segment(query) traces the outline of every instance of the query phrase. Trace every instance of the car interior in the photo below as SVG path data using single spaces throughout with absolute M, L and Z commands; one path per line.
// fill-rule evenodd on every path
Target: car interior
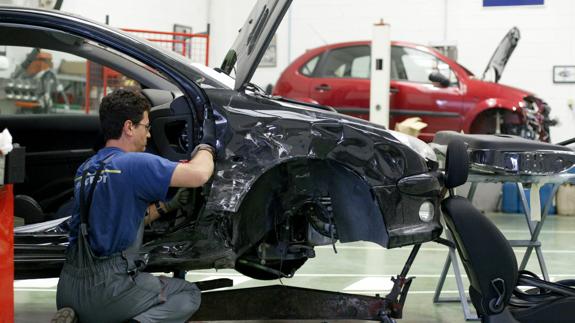
M 8 128 L 16 143 L 25 148 L 26 174 L 24 183 L 15 185 L 15 216 L 23 219 L 24 224 L 32 224 L 67 216 L 71 214 L 74 175 L 78 166 L 105 144 L 100 131 L 98 114 L 91 111 L 88 115 L 83 111 L 70 111 L 75 113 L 56 111 L 30 111 L 31 109 L 16 109 L 14 114 L 0 114 L 0 129 Z M 192 148 L 188 140 L 194 137 L 194 118 L 190 104 L 175 85 L 153 69 L 111 49 L 79 37 L 57 31 L 40 28 L 17 28 L 2 26 L 0 30 L 0 44 L 7 46 L 20 47 L 24 50 L 50 50 L 74 55 L 117 71 L 131 80 L 137 80 L 134 85 L 141 88 L 144 95 L 150 102 L 152 108 L 150 114 L 152 139 L 148 142 L 148 151 L 175 161 L 187 159 Z M 53 97 L 57 100 L 57 93 L 50 93 Z

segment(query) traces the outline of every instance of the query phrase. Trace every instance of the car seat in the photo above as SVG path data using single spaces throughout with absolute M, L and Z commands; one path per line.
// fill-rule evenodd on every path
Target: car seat
M 456 196 L 453 189 L 465 183 L 467 179 L 469 164 L 466 146 L 462 141 L 454 140 L 449 143 L 446 158 L 446 168 L 445 186 L 449 191 L 449 197 L 443 200 L 441 207 L 446 224 L 453 235 L 455 244 L 470 281 L 469 294 L 472 302 L 482 322 L 573 322 L 575 318 L 575 289 L 570 287 L 574 285 L 574 280 L 567 280 L 554 283 L 544 281 L 528 271 L 518 272 L 516 259 L 510 244 L 497 227 L 465 198 Z

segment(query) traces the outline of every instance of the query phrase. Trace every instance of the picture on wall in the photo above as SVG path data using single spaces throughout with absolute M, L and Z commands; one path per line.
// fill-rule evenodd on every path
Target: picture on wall
M 271 41 L 260 62 L 259 67 L 276 67 L 277 61 L 277 42 L 276 35 L 274 35 Z
M 556 83 L 575 83 L 575 66 L 554 66 L 553 69 L 553 82 Z

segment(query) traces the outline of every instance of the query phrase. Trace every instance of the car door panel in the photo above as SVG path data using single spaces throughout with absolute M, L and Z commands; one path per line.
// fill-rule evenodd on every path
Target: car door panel
M 427 137 L 440 130 L 458 130 L 461 125 L 461 117 L 460 112 L 462 107 L 461 94 L 458 87 L 439 88 L 433 84 L 428 84 L 407 82 L 393 81 L 391 86 L 398 91 L 390 96 L 390 126 L 393 127 L 397 123 L 411 117 L 420 117 L 428 126 L 422 130 L 422 135 Z
M 394 128 L 395 124 L 411 117 L 419 117 L 428 125 L 421 132 L 420 137 L 427 141 L 431 140 L 435 132 L 443 130 L 451 130 L 460 131 L 462 122 L 463 96 L 457 79 L 447 64 L 431 54 L 414 48 L 399 46 L 393 46 L 391 56 L 391 75 L 392 79 L 391 83 L 392 93 L 390 97 L 390 127 Z M 429 81 L 429 76 L 433 71 L 449 74 L 450 86 L 445 86 Z
M 310 97 L 321 104 L 335 107 L 340 112 L 363 118 L 368 120 L 370 93 L 370 82 L 369 78 L 370 68 L 370 51 L 369 46 L 362 45 L 338 48 L 334 49 L 323 55 L 313 79 L 310 83 Z
M 370 81 L 366 79 L 339 79 L 317 78 L 310 83 L 310 96 L 320 104 L 334 107 L 339 112 L 366 119 L 368 119 L 369 113 L 370 87 Z

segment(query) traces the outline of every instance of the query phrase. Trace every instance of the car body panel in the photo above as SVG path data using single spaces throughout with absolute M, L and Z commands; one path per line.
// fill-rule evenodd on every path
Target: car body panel
M 229 105 L 221 110 L 225 120 L 235 128 L 228 134 L 222 132 L 221 136 L 231 136 L 227 141 L 225 156 L 219 160 L 210 195 L 205 207 L 214 211 L 238 212 L 240 208 L 241 203 L 259 177 L 277 165 L 300 159 L 327 160 L 333 161 L 345 166 L 358 175 L 374 190 L 377 198 L 385 202 L 385 195 L 396 194 L 396 183 L 401 178 L 416 174 L 426 167 L 424 160 L 410 149 L 405 150 L 392 148 L 401 142 L 381 127 L 367 122 L 330 112 L 321 111 L 292 104 L 279 104 L 264 98 L 254 102 L 249 96 L 239 93 L 221 97 L 222 101 L 215 95 L 210 96 L 217 108 L 219 102 Z M 384 214 L 387 226 L 404 217 L 395 214 L 402 208 L 389 208 Z M 389 247 L 396 244 L 378 239 L 376 242 Z M 399 156 L 405 161 L 403 165 L 391 162 Z M 244 158 L 238 158 L 239 151 Z M 398 201 L 392 204 L 402 204 Z

